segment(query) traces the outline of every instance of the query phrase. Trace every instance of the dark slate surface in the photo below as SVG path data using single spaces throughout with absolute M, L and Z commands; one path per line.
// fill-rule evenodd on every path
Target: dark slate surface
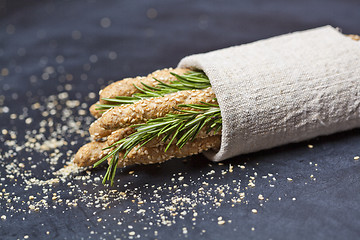
M 86 189 L 90 196 L 99 196 L 100 191 L 109 189 L 123 191 L 127 189 L 134 195 L 141 195 L 146 202 L 142 208 L 147 209 L 146 214 L 138 214 L 139 206 L 130 198 L 109 200 L 109 206 L 104 209 L 86 205 L 94 200 L 80 201 L 77 207 L 69 207 L 64 204 L 49 201 L 50 208 L 41 207 L 38 212 L 28 212 L 28 195 L 44 196 L 40 187 L 34 187 L 26 191 L 20 177 L 16 181 L 8 176 L 3 166 L 14 161 L 20 163 L 30 156 L 38 166 L 34 170 L 26 163 L 25 170 L 31 170 L 32 176 L 45 179 L 48 175 L 43 172 L 50 165 L 45 163 L 46 153 L 35 151 L 18 151 L 17 156 L 4 155 L 12 148 L 4 142 L 11 140 L 7 134 L 0 133 L 1 145 L 0 189 L 19 199 L 9 202 L 0 197 L 0 216 L 5 215 L 7 220 L 0 220 L 0 239 L 60 239 L 103 238 L 184 239 L 358 239 L 360 235 L 360 162 L 353 159 L 360 154 L 360 130 L 350 131 L 234 158 L 221 165 L 212 164 L 202 156 L 191 157 L 185 161 L 173 160 L 160 165 L 132 167 L 118 173 L 116 188 L 103 187 L 100 182 L 85 185 L 82 180 L 70 180 L 77 190 L 71 195 L 66 182 L 53 186 L 51 191 L 61 193 L 62 199 L 84 198 Z M 88 97 L 88 92 L 96 92 L 109 81 L 129 76 L 143 75 L 160 68 L 174 66 L 184 56 L 253 41 L 285 33 L 329 24 L 340 27 L 345 33 L 360 33 L 360 2 L 355 0 L 253 1 L 102 1 L 98 0 L 78 1 L 2 0 L 0 4 L 0 95 L 1 99 L 0 128 L 16 131 L 18 145 L 23 144 L 26 130 L 38 129 L 43 116 L 29 107 L 36 102 L 45 103 L 49 96 L 58 94 L 68 89 L 69 98 L 92 104 L 95 100 Z M 157 225 L 163 206 L 177 196 L 189 196 L 198 215 L 193 222 L 192 210 L 184 216 L 176 215 L 171 226 Z M 68 141 L 76 141 L 73 145 L 63 146 L 59 150 L 65 154 L 69 149 L 74 151 L 88 140 L 71 131 L 63 136 Z M 214 206 L 210 196 L 218 194 L 213 190 L 218 186 L 229 186 L 221 206 Z M 239 188 L 247 195 L 242 203 L 233 205 L 230 200 L 237 192 L 234 188 Z M 20 119 L 10 120 L 10 114 L 24 114 L 33 119 L 32 124 L 26 124 Z M 63 127 L 67 122 L 58 111 L 53 117 L 55 123 Z M 86 129 L 90 119 L 81 117 L 76 110 L 72 115 L 83 123 L 82 129 Z M 202 186 L 209 195 L 203 199 L 195 196 L 190 192 L 197 192 Z M 246 189 L 250 176 L 254 176 L 257 172 L 256 187 Z M 90 180 L 103 175 L 104 169 L 91 170 Z M 56 70 L 47 77 L 43 69 L 51 65 Z M 154 188 L 162 187 L 158 201 L 154 201 Z M 69 159 L 65 156 L 60 159 L 56 166 L 57 170 Z M 221 174 L 231 166 L 235 166 L 233 173 Z M 181 183 L 177 180 L 179 171 L 186 177 Z M 258 194 L 263 194 L 267 201 L 258 201 Z M 219 215 L 227 222 L 223 225 L 218 224 Z M 164 189 L 177 183 L 178 190 Z M 210 177 L 206 174 L 212 170 L 216 172 Z M 251 209 L 258 209 L 258 214 L 252 214 Z M 246 165 L 245 170 L 240 169 L 237 165 Z M 136 209 L 128 213 L 123 212 L 127 209 Z M 136 176 L 127 173 L 135 170 Z M 308 148 L 308 144 L 314 145 L 313 149 Z M 186 188 L 182 183 L 190 184 Z

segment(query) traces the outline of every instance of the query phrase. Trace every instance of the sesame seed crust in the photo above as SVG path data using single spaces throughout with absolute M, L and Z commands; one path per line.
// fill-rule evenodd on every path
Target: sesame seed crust
M 90 106 L 92 107 L 89 108 L 90 113 L 96 118 L 102 117 L 101 116 L 103 112 L 101 111 L 96 110 L 97 106 L 95 106 L 101 103 L 99 101 L 94 104 Z
M 91 124 L 89 128 L 89 132 L 91 136 L 94 140 L 99 140 L 105 137 L 106 137 L 112 133 L 112 131 L 111 130 L 107 130 L 102 127 L 100 122 L 98 121 L 102 118 L 99 118 Z
M 135 129 L 131 127 L 129 127 L 125 128 L 119 129 L 111 133 L 111 135 L 109 135 L 107 140 L 106 142 L 108 146 L 109 146 L 122 139 L 126 137 L 135 132 Z
M 99 126 L 107 130 L 112 130 L 129 126 L 134 124 L 143 123 L 151 119 L 162 117 L 171 112 L 175 112 L 179 105 L 184 104 L 200 104 L 201 102 L 212 103 L 216 103 L 215 95 L 211 88 L 200 90 L 193 90 L 181 91 L 170 94 L 163 97 L 154 98 L 142 100 L 130 105 L 125 105 L 113 108 L 104 113 L 101 118 L 98 119 Z
M 193 141 L 186 144 L 180 149 L 174 144 L 170 146 L 168 150 L 164 152 L 166 145 L 161 145 L 157 147 L 146 147 L 144 146 L 139 149 L 135 147 L 128 155 L 124 160 L 121 156 L 117 167 L 125 167 L 130 165 L 139 164 L 147 164 L 160 163 L 168 160 L 172 158 L 180 158 L 189 156 L 203 152 L 208 150 L 212 148 L 217 148 L 220 146 L 221 138 L 220 136 L 211 136 L 206 138 L 196 139 Z
M 102 90 L 100 94 L 100 100 L 99 100 L 101 104 L 105 104 L 109 103 L 101 98 L 112 98 L 118 96 L 130 96 L 136 93 L 140 92 L 134 85 L 141 87 L 142 86 L 141 82 L 153 87 L 159 83 L 152 78 L 155 78 L 165 83 L 169 83 L 177 79 L 169 72 L 173 72 L 181 75 L 189 71 L 189 69 L 174 68 L 164 68 L 166 69 L 158 70 L 152 73 L 145 77 L 126 78 L 122 80 L 113 83 L 109 85 Z
M 131 127 L 126 127 L 128 128 L 119 129 L 113 132 L 108 137 L 105 142 L 94 141 L 89 143 L 85 145 L 79 149 L 75 156 L 74 162 L 80 167 L 89 166 L 93 165 L 96 162 L 113 150 L 114 149 L 110 149 L 102 150 L 102 149 L 107 147 L 124 138 L 135 132 L 135 129 Z M 147 149 L 150 148 L 157 148 L 160 146 L 164 145 L 166 146 L 169 142 L 169 140 L 165 142 L 161 141 L 160 137 L 152 140 L 145 145 Z M 203 139 L 207 138 L 211 136 L 217 136 L 221 135 L 221 131 L 216 132 L 212 131 L 207 133 L 206 129 L 202 129 L 198 134 L 195 139 Z M 123 153 L 120 154 L 123 155 Z
M 102 149 L 108 145 L 104 142 L 90 142 L 81 147 L 76 154 L 74 158 L 74 163 L 75 163 L 80 167 L 90 166 L 91 165 L 95 163 L 99 160 L 102 153 Z
M 221 135 L 221 131 L 218 131 L 216 132 L 213 130 L 209 132 L 208 133 L 206 128 L 204 128 L 200 130 L 196 136 L 195 140 L 196 139 L 202 139 L 206 138 L 210 136 L 217 136 Z M 162 137 L 157 137 L 148 142 L 145 146 L 148 147 L 156 147 L 160 145 L 167 145 L 170 141 L 171 137 L 167 140 L 166 141 L 162 141 Z
M 135 131 L 133 128 L 129 127 L 128 128 L 120 129 L 117 130 L 112 133 L 105 142 L 98 141 L 94 141 L 84 145 L 84 146 L 79 149 L 75 156 L 74 161 L 78 166 L 82 167 L 86 166 L 90 166 L 92 165 L 106 155 L 106 153 L 110 150 L 103 150 L 103 148 L 105 148 L 120 140 L 121 139 L 126 137 Z

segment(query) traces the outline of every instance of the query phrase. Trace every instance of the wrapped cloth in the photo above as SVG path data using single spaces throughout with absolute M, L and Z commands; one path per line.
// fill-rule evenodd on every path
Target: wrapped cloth
M 237 155 L 270 148 L 289 143 L 301 141 L 319 136 L 360 127 L 360 44 L 345 36 L 330 26 L 326 26 L 306 31 L 297 32 L 251 43 L 202 54 L 198 54 L 186 57 L 179 62 L 179 67 L 186 68 L 200 69 L 204 71 L 210 80 L 219 104 L 223 121 L 221 146 L 218 152 L 210 152 L 206 154 L 212 161 L 220 161 Z

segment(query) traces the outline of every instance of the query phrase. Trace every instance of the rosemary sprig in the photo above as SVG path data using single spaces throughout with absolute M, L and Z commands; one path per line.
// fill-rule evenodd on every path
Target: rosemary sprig
M 101 98 L 109 102 L 109 104 L 98 104 L 96 110 L 103 111 L 107 110 L 110 108 L 118 106 L 125 104 L 132 104 L 140 100 L 148 98 L 158 97 L 162 97 L 168 94 L 180 91 L 186 90 L 199 89 L 204 89 L 212 86 L 208 78 L 203 72 L 199 71 L 190 71 L 182 75 L 179 75 L 175 73 L 171 72 L 172 75 L 176 77 L 176 80 L 171 82 L 167 84 L 155 78 L 154 79 L 160 83 L 155 87 L 150 86 L 144 83 L 140 83 L 142 84 L 141 88 L 135 85 L 134 85 L 141 93 L 134 93 L 131 97 L 127 96 L 118 96 L 114 98 Z
M 179 113 L 172 113 L 168 114 L 164 117 L 149 120 L 143 124 L 138 124 L 133 126 L 136 130 L 136 132 L 116 142 L 104 149 L 114 148 L 110 153 L 94 164 L 94 168 L 109 158 L 111 158 L 109 166 L 103 180 L 103 185 L 107 181 L 111 181 L 111 185 L 113 185 L 117 166 L 120 159 L 119 154 L 120 151 L 125 151 L 124 158 L 126 157 L 131 150 L 137 146 L 140 148 L 153 139 L 159 136 L 162 142 L 169 140 L 165 149 L 165 153 L 172 143 L 175 143 L 180 149 L 188 142 L 194 140 L 194 139 L 202 128 L 207 128 L 207 132 L 213 131 L 216 132 L 220 130 L 222 125 L 222 120 L 219 106 L 216 104 L 203 103 L 201 104 L 195 104 L 179 105 L 180 109 L 176 109 Z

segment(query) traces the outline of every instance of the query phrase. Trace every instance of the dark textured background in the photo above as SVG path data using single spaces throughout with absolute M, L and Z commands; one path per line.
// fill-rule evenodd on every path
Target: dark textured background
M 0 94 L 6 98 L 0 104 L 9 108 L 9 113 L 0 113 L 0 128 L 16 130 L 20 144 L 25 131 L 32 127 L 9 119 L 10 112 L 20 114 L 33 103 L 54 94 L 64 91 L 63 85 L 70 83 L 69 98 L 92 104 L 94 100 L 86 97 L 88 92 L 96 92 L 109 81 L 131 76 L 144 75 L 156 69 L 173 66 L 184 56 L 253 41 L 293 31 L 307 29 L 328 24 L 341 28 L 344 33 L 360 33 L 360 2 L 356 0 L 250 1 L 145 1 L 104 1 L 96 0 L 80 1 L 0 0 L 0 69 L 7 68 L 10 73 L 0 77 Z M 171 226 L 155 226 L 144 231 L 143 227 L 155 217 L 156 213 L 148 212 L 143 218 L 135 214 L 125 214 L 121 212 L 134 204 L 129 200 L 111 202 L 116 207 L 100 211 L 81 202 L 77 208 L 67 208 L 61 205 L 56 208 L 42 209 L 38 213 L 11 212 L 5 202 L 1 200 L 0 215 L 7 215 L 7 221 L 0 221 L 0 239 L 20 239 L 27 235 L 32 239 L 128 238 L 128 225 L 132 225 L 141 238 L 160 239 L 178 238 L 205 239 L 358 239 L 360 235 L 360 162 L 353 157 L 360 154 L 360 130 L 356 129 L 351 131 L 235 158 L 224 162 L 222 166 L 212 165 L 202 156 L 193 157 L 185 163 L 176 159 L 157 166 L 139 166 L 131 168 L 139 175 L 134 179 L 124 172 L 117 174 L 125 182 L 132 181 L 129 188 L 151 194 L 151 190 L 143 187 L 146 183 L 157 186 L 167 183 L 171 185 L 172 175 L 181 172 L 194 180 L 189 188 L 179 188 L 184 192 L 198 189 L 202 183 L 195 181 L 212 169 L 216 171 L 214 179 L 210 184 L 231 184 L 234 178 L 243 180 L 245 186 L 248 178 L 245 174 L 221 175 L 221 170 L 228 169 L 230 164 L 235 165 L 247 162 L 248 173 L 255 171 L 261 176 L 271 173 L 278 173 L 275 187 L 269 187 L 267 180 L 257 180 L 255 188 L 245 191 L 250 202 L 233 207 L 227 203 L 218 208 L 208 206 L 199 207 L 199 216 L 194 226 L 190 218 L 179 219 Z M 31 194 L 32 189 L 23 194 L 5 175 L 4 170 L 0 170 L 2 186 L 18 195 Z M 41 80 L 45 66 L 54 66 L 60 71 L 53 74 L 46 80 Z M 68 147 L 74 151 L 87 141 L 73 134 L 67 138 L 76 138 L 77 144 Z M 270 199 L 260 208 L 257 197 L 260 193 Z M 232 221 L 223 225 L 216 224 L 218 215 Z M 30 111 L 29 115 L 37 123 L 43 117 Z M 110 27 L 100 26 L 103 18 L 111 19 Z M 98 191 L 105 188 L 99 183 L 96 188 L 88 187 L 87 191 Z M 45 157 L 40 153 L 34 153 L 33 157 L 40 161 Z M 104 170 L 92 171 L 92 177 L 103 174 Z M 66 73 L 74 76 L 72 81 L 63 80 Z M 119 226 L 112 218 L 121 217 L 123 224 Z M 60 64 L 54 60 L 60 55 L 66 59 Z M 66 185 L 58 185 L 56 189 L 66 192 Z M 95 210 L 104 221 L 98 222 L 94 215 Z M 2 161 L 11 163 L 12 157 L 4 157 Z M 258 214 L 251 214 L 252 207 L 258 209 Z M 90 64 L 92 68 L 84 70 L 84 64 Z M 54 116 L 56 122 L 61 122 L 61 116 Z M 308 178 L 312 173 L 316 178 L 316 182 Z M 182 227 L 187 227 L 188 233 L 183 235 Z M 287 180 L 287 176 L 295 179 L 291 184 Z M 307 144 L 313 144 L 315 149 L 308 149 Z M 309 162 L 318 163 L 316 169 Z M 7 138 L 1 136 L 2 145 Z M 6 147 L 0 145 L 0 150 L 5 151 Z M 119 191 L 126 189 L 119 184 Z M 40 80 L 32 81 L 34 75 Z M 23 208 L 20 203 L 14 208 Z

